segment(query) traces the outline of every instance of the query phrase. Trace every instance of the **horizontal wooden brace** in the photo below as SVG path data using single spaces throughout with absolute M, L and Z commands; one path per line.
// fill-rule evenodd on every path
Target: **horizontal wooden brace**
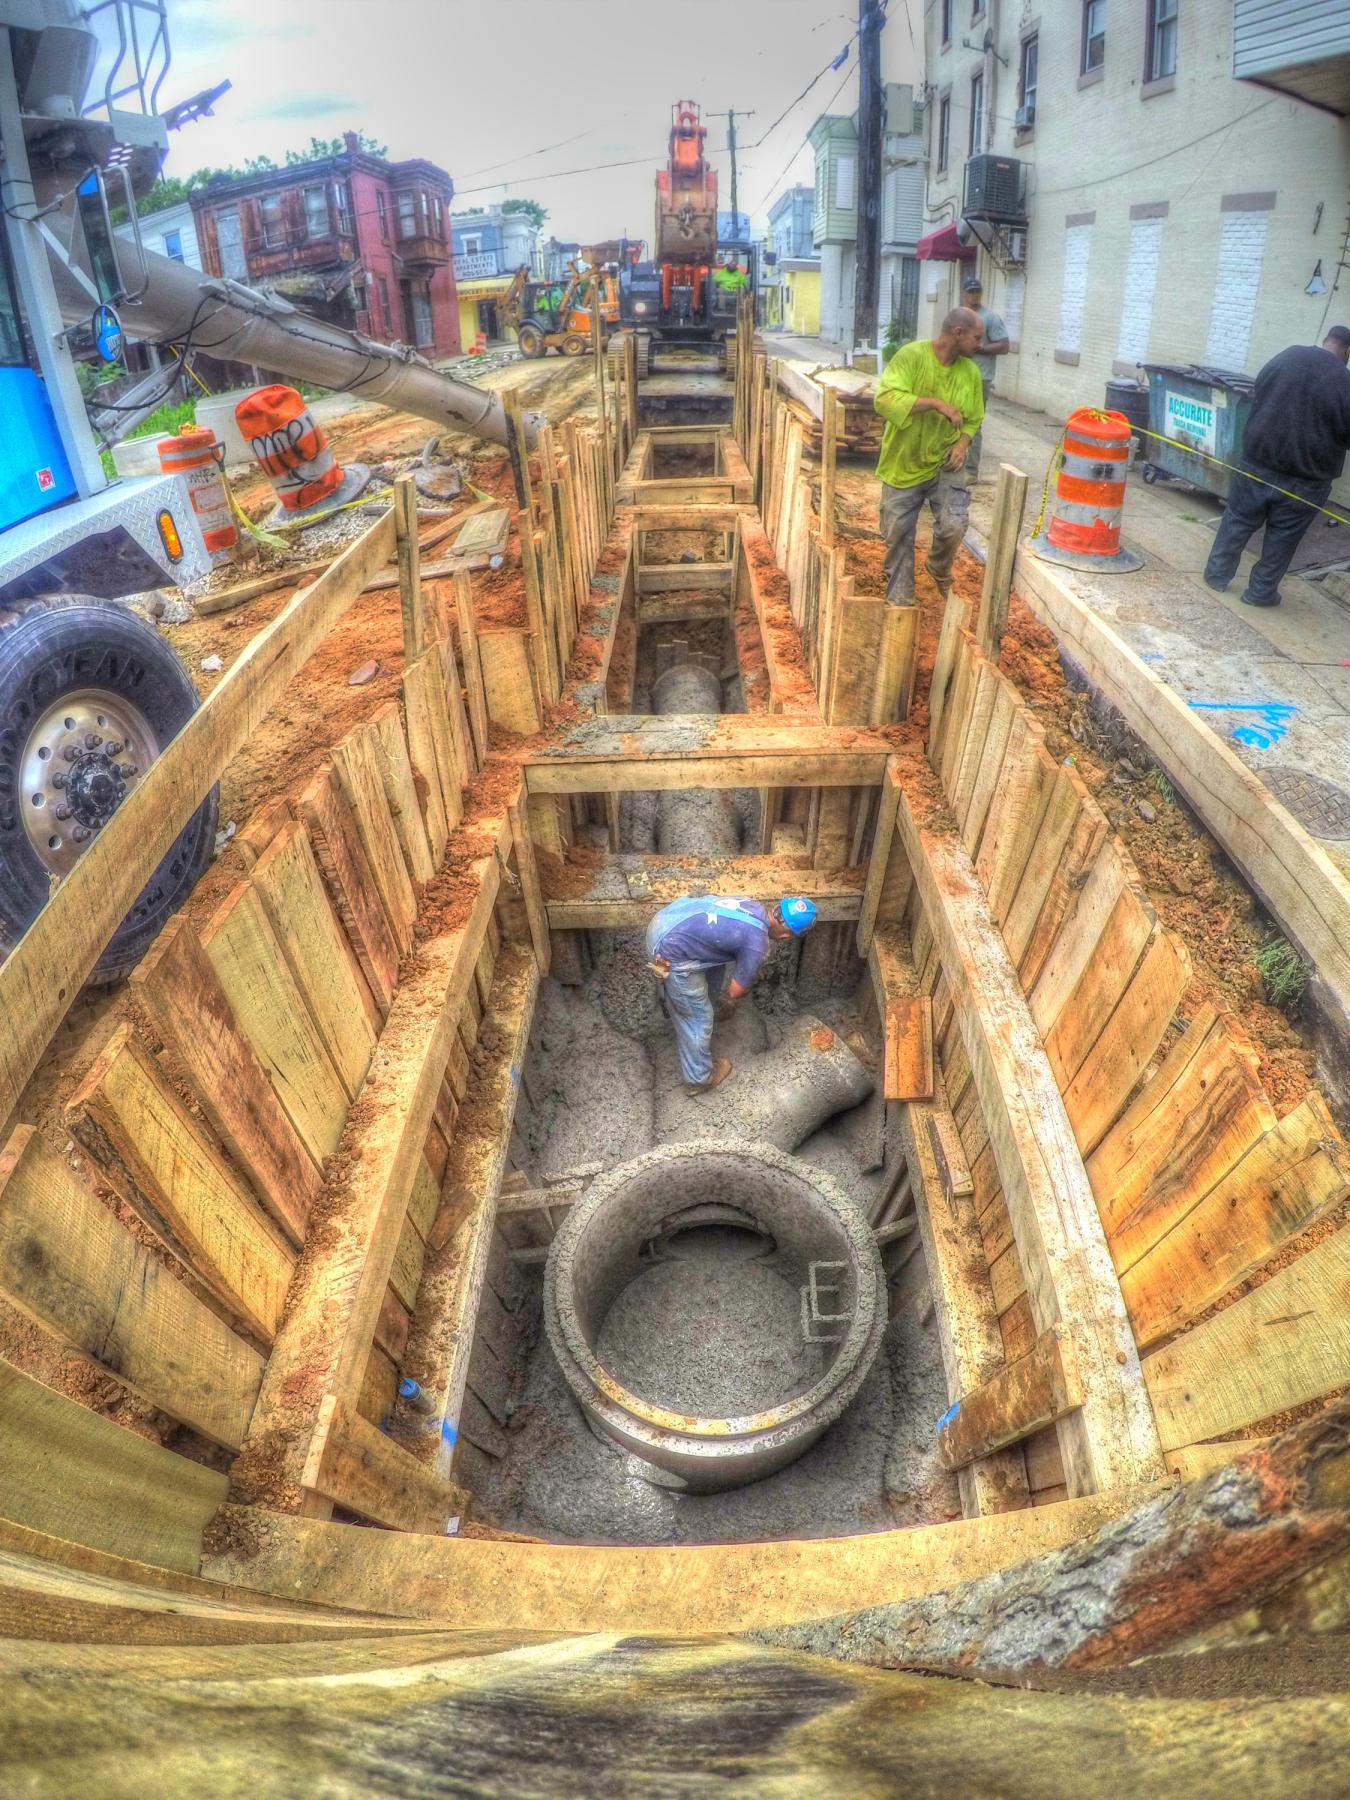
M 848 879 L 849 871 L 828 872 L 798 867 L 780 858 L 673 859 L 659 856 L 621 855 L 603 859 L 586 894 L 545 899 L 550 929 L 620 929 L 645 924 L 654 912 L 669 901 L 693 893 L 736 895 L 771 902 L 787 893 L 802 894 L 815 902 L 821 922 L 856 921 L 861 904 L 861 888 Z
M 700 591 L 721 586 L 729 589 L 733 568 L 731 561 L 714 561 L 639 566 L 637 573 L 637 592 L 640 597 L 669 592 Z
M 610 715 L 582 720 L 554 747 L 535 753 L 524 767 L 529 793 L 585 793 L 806 786 L 870 786 L 881 782 L 889 750 L 885 740 L 855 728 L 840 730 L 793 718 L 763 714 L 666 717 L 643 715 Z
M 938 1432 L 938 1451 L 945 1468 L 955 1470 L 1048 1426 L 1083 1404 L 1084 1391 L 1073 1343 L 1066 1326 L 1059 1323 L 1039 1337 L 1029 1352 L 954 1405 Z

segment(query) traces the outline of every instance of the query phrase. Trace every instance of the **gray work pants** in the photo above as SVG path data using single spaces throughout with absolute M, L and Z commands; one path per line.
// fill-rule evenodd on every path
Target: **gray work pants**
M 912 604 L 915 597 L 915 546 L 918 521 L 925 502 L 932 508 L 933 527 L 926 568 L 944 594 L 949 585 L 955 556 L 967 529 L 970 496 L 968 467 L 956 472 L 944 469 L 928 480 L 911 487 L 897 488 L 883 483 L 880 511 L 881 527 L 886 546 L 887 601 L 893 605 Z

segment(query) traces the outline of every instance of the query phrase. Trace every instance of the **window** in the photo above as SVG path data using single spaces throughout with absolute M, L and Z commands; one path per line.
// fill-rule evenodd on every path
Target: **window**
M 417 198 L 413 192 L 405 191 L 397 194 L 396 198 L 399 238 L 404 240 L 418 236 L 417 205 Z
M 936 166 L 939 171 L 945 171 L 949 165 L 951 110 L 950 95 L 940 98 L 938 116 Z
M 984 107 L 984 77 L 982 72 L 974 76 L 971 83 L 969 152 L 972 156 L 980 153 L 983 147 Z
M 1033 34 L 1022 42 L 1019 75 L 1019 107 L 1024 115 L 1022 122 L 1025 127 L 1034 124 L 1038 73 L 1038 36 Z
M 941 44 L 945 49 L 950 43 L 952 38 L 953 22 L 954 0 L 941 0 Z
M 467 256 L 480 254 L 482 250 L 482 238 L 480 233 L 467 233 L 462 236 L 462 254 Z
M 1106 0 L 1084 0 L 1081 64 L 1081 72 L 1086 75 L 1099 69 L 1104 65 L 1105 41 L 1105 22 Z
M 182 236 L 181 231 L 165 231 L 162 238 L 164 254 L 168 257 L 181 262 L 185 261 L 182 245 Z
M 304 188 L 303 193 L 307 237 L 322 238 L 330 235 L 330 226 L 327 193 L 323 186 Z
M 410 318 L 414 344 L 425 347 L 434 345 L 434 326 L 429 287 L 424 283 L 409 283 Z
M 281 194 L 269 194 L 262 197 L 259 204 L 263 244 L 267 248 L 282 248 L 286 241 L 283 201 Z
M 343 235 L 353 235 L 353 218 L 350 186 L 345 182 L 340 182 L 335 185 L 335 194 L 338 224 L 338 230 Z
M 431 234 L 438 240 L 443 241 L 444 236 L 442 204 L 439 196 L 433 195 L 430 198 Z
M 840 155 L 836 161 L 835 204 L 841 209 L 851 209 L 855 203 L 854 185 L 855 157 Z
M 1146 80 L 1152 82 L 1173 76 L 1176 70 L 1178 17 L 1178 0 L 1149 0 Z
M 379 234 L 382 240 L 388 242 L 387 206 L 385 192 L 381 189 L 376 189 L 376 206 Z
M 386 329 L 392 329 L 393 323 L 390 307 L 390 299 L 387 278 L 381 275 L 376 277 L 381 306 L 384 325 Z
M 350 282 L 353 309 L 357 312 L 366 311 L 368 306 L 368 296 L 366 280 L 361 279 Z

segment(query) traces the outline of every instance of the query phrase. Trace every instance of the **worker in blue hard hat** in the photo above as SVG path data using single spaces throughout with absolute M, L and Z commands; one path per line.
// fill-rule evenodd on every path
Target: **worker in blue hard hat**
M 748 993 L 772 942 L 802 935 L 816 922 L 817 908 L 809 898 L 788 895 L 771 908 L 743 897 L 702 896 L 679 899 L 662 908 L 648 925 L 646 940 L 649 967 L 662 984 L 665 1008 L 671 1020 L 687 1092 L 694 1096 L 717 1088 L 733 1070 L 730 1059 L 712 1057 L 711 1044 L 715 1013 L 709 989 L 709 972 L 731 971 L 718 1011 L 721 1017 Z

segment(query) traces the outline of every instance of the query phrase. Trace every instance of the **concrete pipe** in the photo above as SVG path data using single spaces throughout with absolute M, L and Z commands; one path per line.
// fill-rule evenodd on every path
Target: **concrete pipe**
M 545 1272 L 544 1313 L 549 1341 L 564 1377 L 595 1430 L 636 1458 L 637 1473 L 660 1485 L 706 1494 L 765 1477 L 799 1457 L 855 1400 L 880 1344 L 887 1317 L 884 1274 L 866 1218 L 830 1178 L 766 1144 L 719 1143 L 664 1146 L 602 1176 L 570 1213 L 551 1247 Z M 712 1230 L 733 1234 L 736 1252 L 680 1263 L 680 1245 Z
M 662 1095 L 659 1129 L 665 1142 L 687 1142 L 708 1139 L 748 1139 L 792 1152 L 837 1113 L 856 1106 L 872 1093 L 875 1083 L 863 1064 L 838 1034 L 808 1013 L 792 1019 L 779 1043 L 756 1055 L 737 1060 L 732 1074 L 719 1088 L 692 1099 L 675 1083 Z
M 734 856 L 742 849 L 742 826 L 734 795 L 710 790 L 660 792 L 655 802 L 652 829 L 652 848 L 661 855 Z M 656 680 L 652 692 L 652 710 L 656 715 L 721 714 L 722 690 L 718 676 L 696 663 L 673 664 Z
M 668 668 L 655 681 L 652 691 L 652 712 L 662 716 L 685 714 L 720 714 L 722 710 L 722 685 L 716 674 L 697 664 L 680 662 Z

